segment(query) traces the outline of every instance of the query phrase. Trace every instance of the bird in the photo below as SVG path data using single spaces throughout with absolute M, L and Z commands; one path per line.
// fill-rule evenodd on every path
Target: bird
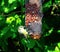
M 20 26 L 18 27 L 18 31 L 21 35 L 22 33 L 26 39 L 27 38 L 28 34 L 27 30 L 23 28 L 25 27 L 24 26 Z

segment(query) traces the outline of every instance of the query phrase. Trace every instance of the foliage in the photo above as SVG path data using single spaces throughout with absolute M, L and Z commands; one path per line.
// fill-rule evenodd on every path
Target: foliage
M 25 6 L 25 0 L 0 0 L 0 51 L 3 52 L 1 51 L 8 52 L 60 52 L 60 34 L 59 36 L 60 32 L 60 28 L 59 30 L 60 24 L 59 26 L 60 22 L 59 24 L 60 20 L 60 13 L 59 15 L 60 11 L 59 8 L 60 10 L 60 1 L 58 0 L 54 0 L 54 3 L 52 0 L 44 1 L 43 4 L 42 9 L 43 7 L 43 13 L 44 15 L 42 21 L 42 37 L 38 40 L 31 39 L 30 37 L 28 38 L 23 37 L 24 35 L 23 34 L 19 34 L 18 31 L 18 27 L 20 26 L 24 26 L 25 24 L 24 19 L 25 21 L 25 9 L 24 4 Z

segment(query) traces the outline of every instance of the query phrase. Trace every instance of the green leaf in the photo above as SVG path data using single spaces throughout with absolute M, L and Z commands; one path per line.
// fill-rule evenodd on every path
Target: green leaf
M 56 32 L 60 33 L 60 30 L 59 30 Z
M 9 8 L 8 7 L 4 7 L 3 9 L 5 13 L 8 13 L 9 12 Z
M 2 0 L 1 5 L 2 7 L 4 4 L 4 0 Z
M 40 52 L 40 49 L 38 48 L 34 48 L 34 51 L 36 52 Z
M 60 42 L 56 44 L 58 45 L 59 49 L 60 47 Z
M 35 45 L 35 41 L 33 39 L 29 39 L 27 42 L 26 46 L 29 48 L 33 48 Z
M 27 41 L 24 37 L 21 41 L 23 45 L 26 45 Z
M 3 37 L 1 36 L 5 35 L 5 32 L 6 34 L 9 29 L 9 25 L 8 27 L 3 28 L 3 30 L 1 30 L 1 32 L 0 36 Z
M 55 52 L 60 52 L 59 48 L 56 46 L 55 48 Z
M 13 39 L 17 37 L 15 36 L 17 36 L 14 32 L 12 37 Z
M 8 0 L 8 3 L 11 4 L 16 1 L 18 0 Z
M 20 18 L 16 19 L 16 25 L 18 24 L 22 24 L 20 23 L 22 22 Z
M 21 41 L 23 45 L 24 45 L 29 48 L 33 48 L 35 45 L 35 41 L 31 39 L 29 39 L 27 40 L 23 38 Z
M 14 20 L 15 22 L 15 18 L 12 16 L 6 18 L 6 23 L 7 23 L 11 24 Z

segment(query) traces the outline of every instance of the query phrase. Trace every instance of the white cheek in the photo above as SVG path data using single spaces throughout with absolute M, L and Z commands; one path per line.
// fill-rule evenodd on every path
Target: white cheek
M 19 34 L 21 31 L 19 28 L 18 30 Z
M 21 28 L 17 30 L 19 31 L 17 32 L 22 33 L 22 29 Z

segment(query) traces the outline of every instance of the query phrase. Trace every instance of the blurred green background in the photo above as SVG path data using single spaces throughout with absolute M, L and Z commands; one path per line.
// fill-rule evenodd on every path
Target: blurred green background
M 0 0 L 0 52 L 60 52 L 60 0 L 44 0 L 43 4 L 42 5 L 43 12 L 42 27 L 42 37 L 38 40 L 34 40 L 30 38 L 27 38 L 27 39 L 23 37 L 22 38 L 23 34 L 20 35 L 18 32 L 18 27 L 20 26 L 24 26 L 25 24 L 25 0 Z

